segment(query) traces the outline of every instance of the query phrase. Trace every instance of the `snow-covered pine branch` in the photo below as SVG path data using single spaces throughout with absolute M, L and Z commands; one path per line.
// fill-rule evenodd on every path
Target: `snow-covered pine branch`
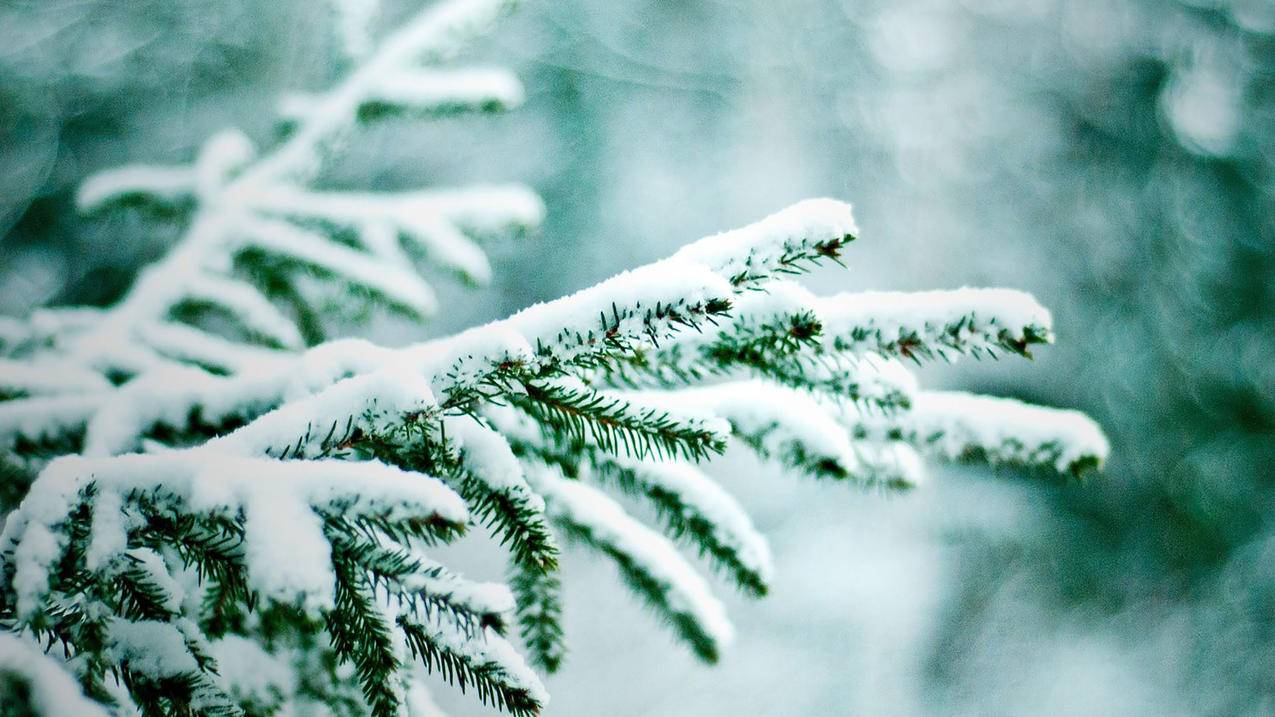
M 411 19 L 364 56 L 345 79 L 301 102 L 288 101 L 290 132 L 282 142 L 261 154 L 244 135 L 232 129 L 210 137 L 192 164 L 169 166 L 136 165 L 102 172 L 84 181 L 76 201 L 88 213 L 121 204 L 153 203 L 193 207 L 188 231 L 161 261 L 145 270 L 117 305 L 95 312 L 91 322 L 62 321 L 66 311 L 51 312 L 6 327 L 2 350 L 44 372 L 28 387 L 9 377 L 32 373 L 3 367 L 5 397 L 32 395 L 39 384 L 57 382 L 51 363 L 57 360 L 73 383 L 89 371 L 118 382 L 166 365 L 194 365 L 229 374 L 267 359 L 263 349 L 297 349 L 320 338 L 323 324 L 311 307 L 314 292 L 337 290 L 416 316 L 432 314 L 437 304 L 431 284 L 419 271 L 424 261 L 479 285 L 490 279 L 490 266 L 476 241 L 494 235 L 523 233 L 538 226 L 544 210 L 538 197 L 525 187 L 513 186 L 377 193 L 315 191 L 304 182 L 316 173 L 333 142 L 381 113 L 368 108 L 497 110 L 518 105 L 523 94 L 516 78 L 501 69 L 451 70 L 436 67 L 513 5 L 509 0 L 446 0 Z M 343 15 L 351 21 L 367 2 L 342 2 Z
M 845 422 L 856 437 L 869 441 L 902 440 L 940 459 L 951 461 L 974 461 L 1051 469 L 1061 474 L 1081 475 L 1102 465 L 1109 451 L 1108 441 L 1098 425 L 1080 412 L 1031 405 L 1017 400 L 950 391 L 924 391 L 916 395 L 912 411 L 893 417 L 869 416 L 851 410 L 843 412 Z
M 56 658 L 46 654 L 34 643 L 18 636 L 0 633 L 0 703 L 18 709 L 25 707 L 26 711 L 20 713 L 38 717 L 60 717 L 68 715 L 79 717 L 109 717 L 109 713 L 100 705 L 84 696 L 79 686 Z
M 6 527 L 3 609 L 15 626 L 93 652 L 80 676 L 91 689 L 110 670 L 126 670 L 134 700 L 146 700 L 147 685 L 173 677 L 139 672 L 120 660 L 133 654 L 112 642 L 109 620 L 167 620 L 187 647 L 184 700 L 222 706 L 253 690 L 226 682 L 205 645 L 233 639 L 268 648 L 273 639 L 251 615 L 310 622 L 327 637 L 287 649 L 354 665 L 354 678 L 324 675 L 336 693 L 358 696 L 374 714 L 389 714 L 406 702 L 421 667 L 441 673 L 515 713 L 535 713 L 545 701 L 542 688 L 501 635 L 512 613 L 533 663 L 554 670 L 564 654 L 555 529 L 613 561 L 628 584 L 704 659 L 714 660 L 733 633 L 720 604 L 677 545 L 698 553 L 747 594 L 764 595 L 773 575 L 769 550 L 741 507 L 709 474 L 694 467 L 733 441 L 797 473 L 893 488 L 916 485 L 923 477 L 916 449 L 945 458 L 1044 464 L 1068 473 L 1099 464 L 1107 451 L 1098 429 L 1080 415 L 999 402 L 993 414 L 979 398 L 920 392 L 909 372 L 886 354 L 896 335 L 957 336 L 967 345 L 1048 330 L 1048 316 L 1023 294 L 924 293 L 903 316 L 893 298 L 879 319 L 862 307 L 837 313 L 866 295 L 819 299 L 786 281 L 799 254 L 809 261 L 836 259 L 853 223 L 848 205 L 820 200 L 800 203 L 748 227 L 697 241 L 672 257 L 461 334 L 391 351 L 360 342 L 333 342 L 226 376 L 183 367 L 184 376 L 145 375 L 120 388 L 22 399 L 47 408 L 53 425 L 90 457 L 57 459 L 46 467 Z M 512 593 L 472 587 L 420 551 L 461 532 L 465 520 L 482 524 L 509 550 Z M 192 590 L 216 595 L 189 606 L 142 585 L 156 600 L 182 609 L 138 613 L 121 598 L 121 568 L 154 553 L 172 575 L 196 575 Z M 106 641 L 93 642 L 57 621 L 74 589 L 104 605 Z M 610 489 L 652 504 L 661 525 L 649 529 L 605 494 Z M 37 421 L 8 414 L 7 433 L 29 443 L 46 436 Z M 838 341 L 859 325 L 880 327 L 881 338 L 865 349 Z M 289 570 L 267 575 L 263 566 L 282 559 L 278 524 L 288 527 Z M 679 366 L 667 373 L 652 359 L 680 347 Z M 399 486 L 431 491 L 428 498 L 391 492 Z M 167 444 L 155 455 L 113 455 Z M 966 336 L 948 326 L 974 327 L 995 325 Z M 870 392 L 836 388 L 848 386 L 889 386 Z M 261 505 L 270 505 L 274 520 L 261 521 Z M 987 300 L 997 295 L 1012 299 L 1008 308 Z
M 238 132 L 215 135 L 191 165 L 125 167 L 89 179 L 78 196 L 83 210 L 142 202 L 194 207 L 190 231 L 168 256 L 144 272 L 120 303 L 107 309 L 47 309 L 0 327 L 0 452 L 40 471 L 27 492 L 0 535 L 0 623 L 39 661 L 0 664 L 0 685 L 19 684 L 37 700 L 73 675 L 88 702 L 118 713 L 218 715 L 296 713 L 313 706 L 349 715 L 433 714 L 424 680 L 432 673 L 515 715 L 539 713 L 549 697 L 508 636 L 514 623 L 531 663 L 552 672 L 564 659 L 559 534 L 613 561 L 626 583 L 704 660 L 714 661 L 734 630 L 687 549 L 748 595 L 765 595 L 774 576 L 770 550 L 744 509 L 703 465 L 734 443 L 793 473 L 890 489 L 915 486 L 924 479 L 920 456 L 1039 466 L 1074 475 L 1101 465 L 1108 448 L 1100 430 L 1082 414 L 963 394 L 921 391 L 903 361 L 1019 353 L 1052 339 L 1049 314 L 1027 295 L 1007 290 L 813 295 L 790 279 L 816 264 L 838 261 L 859 232 L 848 205 L 828 199 L 804 201 L 750 225 L 692 242 L 671 257 L 457 335 L 393 350 L 350 339 L 314 344 L 317 322 L 308 292 L 318 280 L 414 314 L 429 312 L 432 287 L 415 268 L 420 258 L 476 284 L 491 276 L 479 240 L 535 227 L 544 211 L 537 196 L 518 186 L 380 193 L 332 192 L 307 186 L 333 141 L 374 116 L 500 110 L 522 101 L 521 86 L 504 70 L 437 67 L 511 4 L 506 0 L 444 0 L 372 46 L 364 42 L 374 0 L 337 1 L 353 71 L 332 89 L 284 98 L 287 139 L 262 155 Z M 433 546 L 461 536 L 480 525 L 509 553 L 509 587 L 470 580 L 429 556 Z M 656 527 L 627 512 L 613 492 L 653 508 Z M 213 332 L 202 320 L 214 313 L 236 330 Z M 39 656 L 36 642 L 59 647 L 65 661 Z

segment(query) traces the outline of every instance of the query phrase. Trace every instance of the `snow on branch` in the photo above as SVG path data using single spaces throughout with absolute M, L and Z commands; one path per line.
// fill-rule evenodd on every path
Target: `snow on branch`
M 706 238 L 684 247 L 674 257 L 704 264 L 729 277 L 734 286 L 746 288 L 779 275 L 800 273 L 823 260 L 837 260 L 845 246 L 857 236 L 858 230 L 849 205 L 832 199 L 814 199 L 803 201 L 751 225 Z
M 722 383 L 713 386 L 644 395 L 649 402 L 682 407 L 693 406 L 730 422 L 732 435 L 762 458 L 775 461 L 791 469 L 819 478 L 849 480 L 891 487 L 911 487 L 922 480 L 918 462 L 892 454 L 883 456 L 879 448 L 866 449 L 853 443 L 845 428 L 837 419 L 840 410 L 836 404 L 827 404 L 804 392 L 776 384 L 755 380 Z
M 34 717 L 61 717 L 73 715 L 77 717 L 109 717 L 106 709 L 84 696 L 82 691 L 58 660 L 42 651 L 29 641 L 13 635 L 0 633 L 0 694 L 5 694 L 14 699 L 16 708 L 16 695 L 26 695 L 28 713 Z
M 615 485 L 626 494 L 644 496 L 657 510 L 667 532 L 674 537 L 682 538 L 719 568 L 731 575 L 742 589 L 755 596 L 765 595 L 769 589 L 774 570 L 770 549 L 765 539 L 756 529 L 743 507 L 710 477 L 693 465 L 678 461 L 641 461 L 623 457 L 598 457 L 586 476 L 603 485 Z
M 371 25 L 380 11 L 380 0 L 329 0 L 336 22 L 337 37 L 340 41 L 342 51 L 351 58 L 361 58 L 372 50 Z
M 856 434 L 870 438 L 904 440 L 939 458 L 956 461 L 978 460 L 1030 467 L 1037 466 L 1047 467 L 1061 474 L 1078 476 L 1102 466 L 1109 454 L 1109 444 L 1098 424 L 1080 412 L 1031 405 L 1013 399 L 982 396 L 960 392 L 933 391 L 918 394 L 911 412 L 892 417 L 851 418 L 851 425 Z
M 797 205 L 736 234 L 728 233 L 700 240 L 691 246 L 719 266 L 717 270 L 676 256 L 623 274 L 571 296 L 525 309 L 509 318 L 444 339 L 395 351 L 377 350 L 353 342 L 321 346 L 279 366 L 267 359 L 248 370 L 220 345 L 198 334 L 180 332 L 191 340 L 172 341 L 178 331 L 156 332 L 152 324 L 139 324 L 137 330 L 169 339 L 163 346 L 169 356 L 198 362 L 237 374 L 227 379 L 208 378 L 179 383 L 145 380 L 137 389 L 89 395 L 74 406 L 25 403 L 20 409 L 23 420 L 0 421 L 0 433 L 10 442 L 51 434 L 74 433 L 89 425 L 135 426 L 139 432 L 129 441 L 111 443 L 111 451 L 128 450 L 161 419 L 181 430 L 181 423 L 168 417 L 195 415 L 203 425 L 220 426 L 231 416 L 249 419 L 281 401 L 300 376 L 313 375 L 310 364 L 331 365 L 334 359 L 348 370 L 326 372 L 332 379 L 400 362 L 428 373 L 435 392 L 453 406 L 489 391 L 507 391 L 510 373 L 532 374 L 562 364 L 586 365 L 635 351 L 652 349 L 680 334 L 705 328 L 730 309 L 739 289 L 730 282 L 737 265 L 749 264 L 756 283 L 765 267 L 783 266 L 769 260 L 789 245 L 814 246 L 821 240 L 796 237 L 791 230 L 807 207 L 818 216 L 830 214 L 832 205 L 842 209 L 842 225 L 850 223 L 848 206 L 829 201 Z M 99 346 L 98 356 L 132 368 L 166 366 L 163 353 L 137 357 L 132 347 L 107 334 L 108 346 Z M 288 245 L 299 231 L 272 224 L 279 234 L 264 233 Z M 92 420 L 99 410 L 136 417 L 125 421 Z M 358 264 L 337 261 L 332 266 L 348 273 Z M 829 231 L 811 220 L 818 237 L 826 237 Z M 404 303 L 421 300 L 420 293 L 403 295 Z M 324 388 L 321 381 L 302 388 L 310 391 Z M 172 287 L 176 296 L 189 294 L 184 287 Z M 243 300 L 235 304 L 243 312 Z
M 393 350 L 349 339 L 300 349 L 311 337 L 243 266 L 272 267 L 288 280 L 304 273 L 418 314 L 433 307 L 433 288 L 416 272 L 413 253 L 479 283 L 491 272 L 477 242 L 494 233 L 522 233 L 544 215 L 539 199 L 519 186 L 383 194 L 316 191 L 301 184 L 328 142 L 379 103 L 434 108 L 513 97 L 507 75 L 427 69 L 505 8 L 504 2 L 451 0 L 405 24 L 333 90 L 302 101 L 290 137 L 258 161 L 247 144 L 225 134 L 184 177 L 132 170 L 88 184 L 86 206 L 147 193 L 169 198 L 185 192 L 200 204 L 188 238 L 142 278 L 118 306 L 96 314 L 49 313 L 27 327 L 7 327 L 0 371 L 0 443 L 15 458 L 46 464 L 0 536 L 0 611 L 39 639 L 76 646 L 78 678 L 93 689 L 122 673 L 118 702 L 160 712 L 158 685 L 183 684 L 173 699 L 192 714 L 234 714 L 247 704 L 283 713 L 302 700 L 297 683 L 319 685 L 320 699 L 363 705 L 378 716 L 426 701 L 419 675 L 431 671 L 514 715 L 536 715 L 548 700 L 544 687 L 504 634 L 513 617 L 533 663 L 552 672 L 564 656 L 558 534 L 601 552 L 702 660 L 715 661 L 734 633 L 721 604 L 678 545 L 697 553 L 749 595 L 765 595 L 774 576 L 770 550 L 741 505 L 701 467 L 733 441 L 792 472 L 890 489 L 916 486 L 924 477 L 917 450 L 947 459 L 1043 465 L 1068 474 L 1101 465 L 1108 448 L 1099 428 L 1081 414 L 962 394 L 922 392 L 898 359 L 1005 352 L 1021 354 L 1050 339 L 1049 314 L 1027 295 L 1006 290 L 814 295 L 785 278 L 839 257 L 859 233 L 848 205 L 829 199 L 804 201 L 748 226 L 701 239 L 665 259 L 462 333 Z M 431 545 L 461 536 L 471 524 L 484 527 L 509 555 L 510 587 L 470 581 L 427 556 Z M 239 342 L 181 318 L 191 307 L 220 312 L 248 339 Z M 653 508 L 662 534 L 629 514 L 605 492 L 615 490 Z M 261 680 L 219 662 L 261 664 Z M 295 627 L 286 638 L 268 631 L 279 623 Z M 42 367 L 68 367 L 56 381 Z
M 387 75 L 370 85 L 356 113 L 362 122 L 389 115 L 408 113 L 427 115 L 442 115 L 470 111 L 491 112 L 511 110 L 524 102 L 524 92 L 521 82 L 511 73 L 501 68 L 468 68 L 444 71 L 415 69 L 400 70 Z M 296 123 L 313 111 L 321 99 L 305 93 L 294 93 L 281 98 L 278 110 L 285 122 Z
M 120 303 L 103 311 L 91 326 L 13 327 L 5 331 L 4 348 L 12 356 L 19 345 L 30 349 L 28 358 L 43 365 L 56 356 L 72 366 L 118 380 L 173 363 L 199 365 L 234 374 L 242 369 L 241 358 L 216 341 L 290 348 L 318 340 L 321 327 L 307 320 L 309 282 L 318 281 L 387 306 L 423 316 L 436 310 L 434 291 L 402 244 L 415 249 L 415 253 L 478 284 L 490 279 L 490 266 L 475 240 L 496 234 L 522 234 L 538 225 L 544 212 L 538 198 L 520 187 L 410 192 L 400 195 L 308 191 L 300 183 L 316 171 L 333 140 L 366 119 L 366 107 L 389 103 L 444 106 L 479 105 L 489 110 L 518 104 L 522 88 L 509 73 L 495 69 L 445 70 L 425 66 L 448 58 L 513 4 L 505 0 L 449 0 L 434 5 L 404 24 L 366 55 L 343 81 L 309 98 L 284 142 L 260 154 L 243 134 L 230 129 L 210 137 L 191 164 L 171 166 L 134 165 L 100 173 L 84 182 L 76 202 L 83 212 L 146 201 L 193 210 L 188 231 L 163 260 L 142 273 Z M 241 335 L 213 337 L 194 334 L 208 314 L 229 315 L 242 330 Z M 341 232 L 353 230 L 363 241 L 352 247 Z M 313 227 L 313 219 L 331 222 Z
M 427 315 L 437 310 L 437 301 L 434 291 L 425 280 L 413 271 L 402 266 L 378 260 L 376 256 L 333 243 L 328 238 L 286 222 L 258 218 L 245 223 L 242 229 L 242 244 L 309 269 L 323 278 L 333 278 L 370 291 L 378 298 L 389 304 L 416 315 Z
M 77 207 L 82 213 L 94 212 L 114 203 L 147 202 L 171 205 L 193 197 L 196 185 L 194 169 L 189 166 L 162 166 L 134 165 L 106 171 L 94 175 L 80 186 L 75 199 Z
M 1010 289 L 965 289 L 951 291 L 846 293 L 823 299 L 821 311 L 826 338 L 836 350 L 857 353 L 868 351 L 917 361 L 937 356 L 949 360 L 960 354 L 979 356 L 985 353 L 994 357 L 999 350 L 1030 357 L 1031 346 L 1052 341 L 1051 315 L 1028 294 Z
M 250 586 L 264 595 L 287 602 L 299 597 L 317 609 L 332 607 L 329 553 L 322 523 L 325 516 L 347 521 L 367 520 L 414 536 L 445 537 L 463 530 L 468 514 L 462 499 L 439 481 L 373 462 L 319 461 L 301 462 L 229 457 L 218 451 L 197 449 L 151 456 L 137 455 L 106 459 L 62 458 L 48 465 L 7 525 L 2 539 L 4 551 L 14 556 L 17 615 L 29 616 L 37 611 L 54 578 L 50 571 L 77 537 L 87 545 L 83 558 L 90 569 L 114 559 L 128 550 L 130 521 L 121 508 L 132 496 L 144 495 L 173 509 L 243 521 L 243 554 Z M 90 492 L 94 496 L 92 528 L 87 537 L 60 534 L 68 517 Z
M 632 518 L 615 502 L 597 489 L 563 478 L 547 465 L 531 473 L 535 487 L 545 496 L 551 515 L 570 536 L 612 558 L 628 584 L 655 609 L 664 615 L 701 658 L 713 662 L 733 638 L 734 632 L 722 606 L 705 582 L 667 539 Z

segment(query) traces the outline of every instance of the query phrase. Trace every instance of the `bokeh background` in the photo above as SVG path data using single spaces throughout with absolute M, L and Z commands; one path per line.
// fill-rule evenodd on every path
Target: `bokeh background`
M 527 105 L 508 115 L 381 123 L 356 136 L 321 181 L 331 187 L 401 188 L 480 181 L 524 181 L 542 193 L 551 211 L 541 236 L 491 247 L 497 278 L 487 290 L 448 289 L 445 315 L 422 327 L 384 320 L 349 330 L 392 343 L 451 331 L 590 284 L 705 234 L 749 222 L 802 197 L 828 195 L 855 203 L 864 235 L 847 256 L 850 270 L 811 277 L 818 290 L 1003 285 L 1028 289 L 1054 310 L 1058 340 L 1035 360 L 926 368 L 924 380 L 1087 410 L 1109 430 L 1114 450 L 1107 471 L 1080 486 L 992 471 L 936 469 L 929 485 L 900 497 L 803 482 L 730 454 L 715 468 L 771 538 L 780 572 L 773 596 L 759 602 L 729 598 L 740 636 L 718 667 L 702 667 L 626 595 L 609 566 L 573 551 L 566 565 L 571 658 L 551 681 L 551 715 L 1275 714 L 1275 11 L 1271 0 L 531 0 L 471 56 L 514 66 L 529 89 Z M 71 211 L 71 191 L 87 173 L 123 162 L 187 160 L 209 133 L 232 124 L 269 144 L 280 91 L 319 86 L 343 70 L 332 16 L 321 3 L 184 0 L 0 0 L 0 313 L 19 315 L 42 303 L 108 303 L 180 234 L 180 221 L 157 223 L 126 214 L 88 221 Z M 387 0 L 376 26 L 390 27 L 415 3 Z M 453 715 L 487 713 L 438 690 Z

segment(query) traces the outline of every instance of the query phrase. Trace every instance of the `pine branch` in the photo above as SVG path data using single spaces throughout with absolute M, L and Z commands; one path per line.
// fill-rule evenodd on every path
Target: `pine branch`
M 704 264 L 729 277 L 732 285 L 741 290 L 753 288 L 768 280 L 802 273 L 825 261 L 838 261 L 842 250 L 859 232 L 847 205 L 828 199 L 807 200 L 748 227 L 723 233 L 684 247 L 674 257 Z
M 449 57 L 460 45 L 482 32 L 513 3 L 502 0 L 449 0 L 404 23 L 341 82 L 303 104 L 287 139 L 259 158 L 249 139 L 232 130 L 211 137 L 190 166 L 160 167 L 135 166 L 104 172 L 84 183 L 77 201 L 84 212 L 151 197 L 163 205 L 190 201 L 195 206 L 188 233 L 165 258 L 142 274 L 119 304 L 98 313 L 96 323 L 50 327 L 8 327 L 4 346 L 32 346 L 32 357 L 60 357 L 73 366 L 111 376 L 131 377 L 168 363 L 145 329 L 177 317 L 197 324 L 203 308 L 216 308 L 250 331 L 235 338 L 294 347 L 303 333 L 313 340 L 318 326 L 304 300 L 296 305 L 301 332 L 274 307 L 268 296 L 297 297 L 296 268 L 357 292 L 370 292 L 382 303 L 419 313 L 433 308 L 432 293 L 393 236 L 373 247 L 349 248 L 332 236 L 306 235 L 300 224 L 270 217 L 271 209 L 257 202 L 301 198 L 296 208 L 304 210 L 309 198 L 295 184 L 316 171 L 331 141 L 369 114 L 369 108 L 403 104 L 481 104 L 487 109 L 516 105 L 521 93 L 516 80 L 496 71 L 460 73 L 424 69 L 420 63 Z M 487 217 L 471 196 L 429 193 L 407 198 L 396 211 L 353 194 L 341 205 L 364 212 L 357 229 L 390 221 L 393 229 L 429 246 L 430 255 L 476 279 L 485 280 L 486 260 L 463 231 L 469 225 L 484 233 L 501 225 L 516 225 L 520 231 L 539 222 L 542 211 L 538 200 L 515 188 L 516 196 Z M 250 284 L 228 272 L 245 263 L 269 270 Z M 237 262 L 246 252 L 266 261 Z
M 514 653 L 497 635 L 487 633 L 481 642 L 458 642 L 450 632 L 452 626 L 435 622 L 423 623 L 406 616 L 400 616 L 397 623 L 406 637 L 407 644 L 416 659 L 422 661 L 430 672 L 439 674 L 447 681 L 459 687 L 463 692 L 472 687 L 481 702 L 507 712 L 515 717 L 538 715 L 547 699 L 538 681 L 527 681 L 527 675 L 519 674 L 518 670 L 502 659 Z
M 690 465 L 674 462 L 655 463 L 593 456 L 595 469 L 587 475 L 603 485 L 613 485 L 626 494 L 645 497 L 655 508 L 667 534 L 690 544 L 716 567 L 730 575 L 741 590 L 753 597 L 763 597 L 768 591 L 773 570 L 769 549 L 763 537 L 757 533 L 743 508 L 711 479 Z
M 525 396 L 514 399 L 514 404 L 528 413 L 550 432 L 579 441 L 588 441 L 611 454 L 622 454 L 641 459 L 647 457 L 670 458 L 679 455 L 689 460 L 701 460 L 724 451 L 725 438 L 719 427 L 703 420 L 682 418 L 658 408 L 635 405 L 621 397 L 599 393 L 581 385 L 542 382 L 525 384 Z
M 353 665 L 364 695 L 374 717 L 397 717 L 403 696 L 399 673 L 401 667 L 399 657 L 393 643 L 392 629 L 364 577 L 351 569 L 349 557 L 336 553 L 333 560 L 336 587 L 334 608 L 327 614 L 326 625 L 334 649 L 339 656 Z
M 1006 289 L 962 289 L 954 291 L 904 292 L 868 292 L 860 294 L 842 294 L 824 299 L 821 314 L 825 318 L 828 340 L 835 350 L 856 353 L 867 351 L 917 361 L 938 357 L 948 360 L 962 354 L 995 358 L 999 351 L 1030 357 L 1031 346 L 1052 341 L 1051 316 L 1029 294 Z
M 565 637 L 562 622 L 561 584 L 556 570 L 542 571 L 531 569 L 516 561 L 511 563 L 509 581 L 517 607 L 517 618 L 520 628 L 520 637 L 530 653 L 532 663 L 550 673 L 557 672 L 566 656 Z
M 72 710 L 77 717 L 108 717 L 108 712 L 101 705 L 85 696 L 67 673 L 63 664 L 27 641 L 16 636 L 0 633 L 0 704 L 20 715 L 32 717 L 63 717 L 65 712 L 59 713 L 56 709 Z
M 548 466 L 539 466 L 535 473 L 534 485 L 545 496 L 553 518 L 564 534 L 606 555 L 613 560 L 628 586 L 661 617 L 668 622 L 699 658 L 711 663 L 716 661 L 723 646 L 733 638 L 733 630 L 721 606 L 702 579 L 667 540 L 628 516 L 620 506 L 600 492 L 576 481 L 564 479 Z
M 991 292 L 881 299 L 879 294 L 820 299 L 776 279 L 836 255 L 856 231 L 846 206 L 826 200 L 799 205 L 740 230 L 701 240 L 666 260 L 456 336 L 391 350 L 356 341 L 331 342 L 297 354 L 244 353 L 169 317 L 134 327 L 147 348 L 116 347 L 91 365 L 122 380 L 151 367 L 119 389 L 88 377 L 62 385 L 27 373 L 0 382 L 11 395 L 0 409 L 0 437 L 34 457 L 40 449 L 70 443 L 90 457 L 53 460 L 36 480 L 23 507 L 8 518 L 0 545 L 0 622 L 63 645 L 93 699 L 111 701 L 107 675 L 119 674 L 126 688 L 119 698 L 153 712 L 237 710 L 232 698 L 278 710 L 308 698 L 350 714 L 397 714 L 415 692 L 422 667 L 514 714 L 537 714 L 547 698 L 539 681 L 502 636 L 512 612 L 536 663 L 555 670 L 564 655 L 556 540 L 547 523 L 614 560 L 626 582 L 705 660 L 714 661 L 733 632 L 720 604 L 671 541 L 636 521 L 587 480 L 642 498 L 654 507 L 667 534 L 692 546 L 750 595 L 768 590 L 769 553 L 741 507 L 693 465 L 723 451 L 727 431 L 762 457 L 812 475 L 892 488 L 914 486 L 921 474 L 913 445 L 948 459 L 983 458 L 1077 471 L 1105 457 L 1106 441 L 1088 420 L 1019 405 L 915 392 L 915 378 L 875 350 L 894 356 L 1025 349 L 1047 337 L 1048 315 L 1022 296 Z M 364 287 L 381 285 L 380 301 L 420 302 L 424 285 L 385 281 L 376 261 L 402 266 L 405 236 L 473 278 L 483 271 L 469 245 L 447 231 L 480 232 L 457 204 L 444 223 L 413 224 L 405 209 L 423 197 L 328 197 L 277 183 L 253 194 L 259 204 L 235 229 L 244 242 Z M 469 582 L 425 557 L 421 548 L 461 536 L 470 520 L 485 525 L 509 552 L 512 590 Z M 297 693 L 247 695 L 217 675 L 217 649 L 234 640 L 296 657 Z M 212 281 L 199 288 L 249 330 L 286 342 L 284 323 L 238 285 Z M 169 641 L 188 663 L 158 672 L 131 657 L 139 631 Z M 178 561 L 198 577 L 198 595 L 179 601 L 165 561 Z M 606 386 L 633 377 L 635 385 L 677 386 L 677 390 L 617 393 Z M 302 123 L 288 146 L 317 148 L 323 139 Z M 94 325 L 67 313 L 65 330 L 83 337 Z M 287 163 L 275 156 L 262 162 L 291 177 Z M 328 240 L 361 255 L 317 250 Z M 108 457 L 141 446 L 155 454 Z M 190 361 L 229 375 L 172 365 Z M 18 331 L 17 346 L 44 340 Z M 717 383 L 744 374 L 757 379 Z
M 958 392 L 923 392 L 918 394 L 915 408 L 911 413 L 893 418 L 855 416 L 853 412 L 847 412 L 848 424 L 855 435 L 872 440 L 904 440 L 943 460 L 982 462 L 1030 467 L 1045 467 L 1059 474 L 1079 477 L 1102 466 L 1109 452 L 1108 441 L 1094 421 L 1079 412 L 1034 406 L 1011 399 L 987 397 Z

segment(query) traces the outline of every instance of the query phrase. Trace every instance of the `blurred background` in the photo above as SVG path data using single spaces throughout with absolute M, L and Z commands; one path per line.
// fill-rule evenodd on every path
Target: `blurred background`
M 1114 454 L 1105 473 L 1078 485 L 987 471 L 936 468 L 928 486 L 891 497 L 798 480 L 730 454 L 715 469 L 771 539 L 780 573 L 772 596 L 758 602 L 728 598 L 740 634 L 718 667 L 701 666 L 628 597 L 608 565 L 573 551 L 566 565 L 570 659 L 551 681 L 550 715 L 1275 714 L 1275 38 L 1275 4 L 1268 0 L 701 0 L 533 0 L 470 55 L 514 67 L 529 89 L 527 105 L 508 115 L 381 123 L 354 137 L 321 181 L 328 186 L 391 189 L 485 181 L 525 181 L 543 194 L 550 212 L 542 235 L 491 247 L 497 278 L 487 290 L 448 289 L 445 315 L 422 327 L 384 320 L 350 330 L 392 343 L 454 331 L 664 256 L 687 240 L 752 221 L 803 197 L 826 195 L 854 202 L 863 232 L 841 270 L 811 277 L 817 290 L 1005 285 L 1029 290 L 1054 310 L 1058 342 L 1034 360 L 926 368 L 923 380 L 1086 410 L 1109 430 Z M 157 223 L 126 213 L 89 221 L 75 216 L 69 197 L 84 175 L 120 163 L 186 161 L 210 132 L 234 124 L 268 145 L 281 90 L 318 87 L 343 71 L 331 14 L 320 3 L 186 0 L 0 0 L 0 313 L 19 315 L 47 303 L 108 303 L 180 234 L 180 220 Z M 417 4 L 386 0 L 376 27 L 390 28 Z M 451 714 L 486 714 L 466 699 L 438 690 Z

